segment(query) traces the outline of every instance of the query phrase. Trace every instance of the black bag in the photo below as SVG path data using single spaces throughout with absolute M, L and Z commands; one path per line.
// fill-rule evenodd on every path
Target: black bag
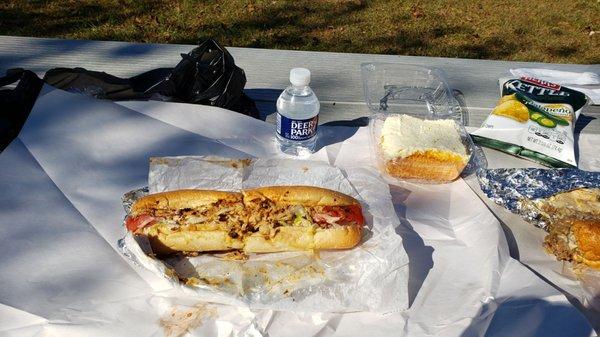
M 235 65 L 233 57 L 221 46 L 215 40 L 209 39 L 204 42 L 187 54 L 182 54 L 182 60 L 173 68 L 158 68 L 127 79 L 121 78 L 102 72 L 91 71 L 81 68 L 54 68 L 45 73 L 44 79 L 48 84 L 64 90 L 83 93 L 98 98 L 112 100 L 162 100 L 216 106 L 236 111 L 255 118 L 259 118 L 259 114 L 255 104 L 243 91 L 246 81 L 245 72 Z
M 0 89 L 0 151 L 4 150 L 13 139 L 16 138 L 33 107 L 40 91 L 43 85 L 43 81 L 33 72 L 19 68 L 9 69 L 4 77 L 0 77 L 0 88 L 19 81 L 14 89 Z

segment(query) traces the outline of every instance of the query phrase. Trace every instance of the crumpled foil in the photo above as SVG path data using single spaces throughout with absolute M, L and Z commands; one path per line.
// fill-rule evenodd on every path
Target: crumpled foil
M 507 168 L 503 169 L 487 169 L 478 171 L 478 179 L 481 188 L 488 198 L 511 211 L 520 215 L 526 220 L 541 228 L 546 229 L 548 220 L 541 216 L 542 212 L 531 201 L 547 198 L 556 194 L 582 188 L 600 188 L 600 172 L 590 172 L 577 169 L 547 169 L 525 168 Z
M 149 189 L 148 187 L 144 187 L 139 189 L 138 189 L 127 192 L 122 198 L 122 203 L 125 210 L 127 214 L 130 213 L 131 208 L 134 202 L 140 198 L 148 194 L 149 194 Z

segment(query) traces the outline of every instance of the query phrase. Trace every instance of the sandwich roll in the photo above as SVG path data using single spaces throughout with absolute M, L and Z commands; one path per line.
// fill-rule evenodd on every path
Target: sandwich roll
M 558 260 L 571 261 L 600 270 L 600 221 L 597 219 L 559 219 L 550 224 L 549 232 L 544 241 L 544 247 L 550 253 L 555 255 Z
M 589 266 L 595 268 L 600 269 L 600 221 L 580 220 L 574 222 L 571 228 L 571 232 L 569 236 L 570 241 L 576 245 L 573 253 L 573 257 L 575 261 Z
M 364 221 L 360 204 L 353 198 L 338 192 L 322 188 L 306 186 L 276 186 L 247 190 L 240 193 L 204 190 L 183 190 L 159 193 L 143 197 L 134 203 L 125 223 L 128 230 L 137 235 L 147 236 L 155 254 L 162 255 L 178 252 L 224 251 L 235 249 L 243 250 L 248 253 L 260 253 L 307 250 L 338 249 L 352 248 L 358 244 L 361 238 Z

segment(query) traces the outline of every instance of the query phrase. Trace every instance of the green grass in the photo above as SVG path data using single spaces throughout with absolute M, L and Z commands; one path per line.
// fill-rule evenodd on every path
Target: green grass
M 228 1 L 133 1 L 89 0 L 25 1 L 3 0 L 0 4 L 0 34 L 85 39 L 191 44 L 211 36 L 227 46 L 432 56 L 568 63 L 600 63 L 600 0 L 556 0 L 502 1 L 498 0 L 398 1 L 383 0 L 247 1 L 236 0 Z

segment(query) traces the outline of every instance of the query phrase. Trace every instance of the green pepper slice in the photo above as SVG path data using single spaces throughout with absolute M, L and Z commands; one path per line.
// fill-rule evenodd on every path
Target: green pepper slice
M 538 124 L 544 127 L 551 128 L 555 128 L 557 124 L 553 119 L 542 117 L 535 121 L 538 123 Z
M 538 112 L 530 112 L 530 119 L 537 122 L 539 119 L 544 118 L 544 115 Z

